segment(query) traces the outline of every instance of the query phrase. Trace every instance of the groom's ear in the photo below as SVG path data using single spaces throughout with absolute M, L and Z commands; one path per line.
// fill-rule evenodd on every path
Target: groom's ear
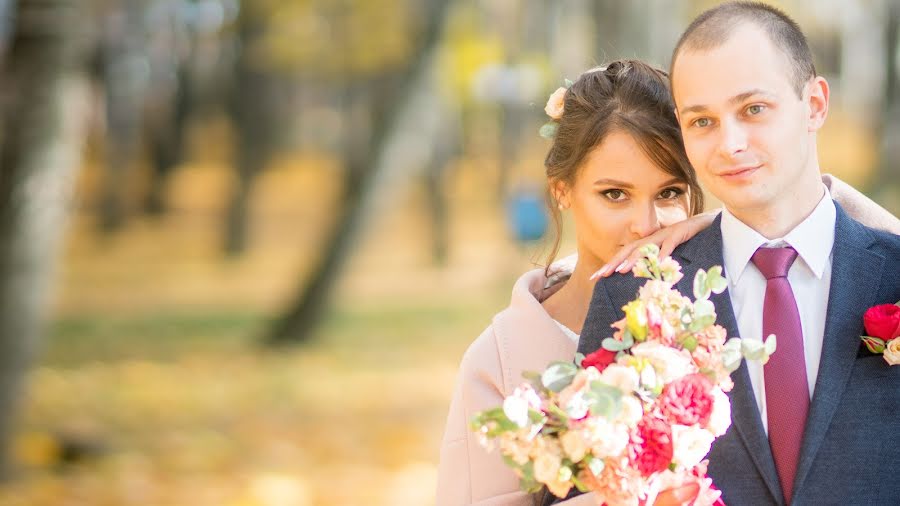
M 809 112 L 808 121 L 808 132 L 816 132 L 823 126 L 828 112 L 830 92 L 829 86 L 826 80 L 820 76 L 816 76 L 807 83 L 804 95 Z

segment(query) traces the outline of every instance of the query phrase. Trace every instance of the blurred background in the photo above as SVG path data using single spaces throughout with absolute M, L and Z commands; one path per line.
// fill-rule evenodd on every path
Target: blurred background
M 0 440 L 0 505 L 153 505 L 292 506 L 344 504 L 433 505 L 438 449 L 458 363 L 466 347 L 505 304 L 518 274 L 541 262 L 547 226 L 542 159 L 550 143 L 537 135 L 548 93 L 587 68 L 617 57 L 638 57 L 665 67 L 677 37 L 693 16 L 717 2 L 674 0 L 0 0 Z M 775 2 L 801 23 L 815 52 L 817 68 L 832 83 L 832 112 L 819 142 L 823 168 L 856 186 L 895 214 L 900 213 L 900 2 L 892 0 L 796 0 Z M 562 251 L 574 248 L 568 235 Z

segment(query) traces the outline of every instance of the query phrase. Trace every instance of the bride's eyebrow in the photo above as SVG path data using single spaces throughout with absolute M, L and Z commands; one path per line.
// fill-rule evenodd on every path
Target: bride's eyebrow
M 606 178 L 602 178 L 597 180 L 592 183 L 596 186 L 605 185 L 620 187 L 628 189 L 634 188 L 633 184 L 613 179 Z
M 686 185 L 686 182 L 676 177 L 671 179 L 664 183 L 659 186 L 660 189 L 667 187 L 669 187 L 675 185 Z

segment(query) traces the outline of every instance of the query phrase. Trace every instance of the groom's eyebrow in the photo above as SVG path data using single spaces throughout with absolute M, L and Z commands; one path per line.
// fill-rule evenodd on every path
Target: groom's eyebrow
M 730 105 L 735 105 L 745 101 L 750 98 L 758 95 L 770 98 L 775 97 L 772 93 L 762 89 L 753 89 L 737 94 L 727 100 Z M 694 105 L 681 109 L 680 114 L 684 115 L 690 113 L 696 113 L 708 111 L 708 106 L 704 105 Z

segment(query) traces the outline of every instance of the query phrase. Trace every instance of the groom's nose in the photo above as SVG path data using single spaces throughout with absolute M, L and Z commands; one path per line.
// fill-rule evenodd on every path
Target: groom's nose
M 719 151 L 722 156 L 729 158 L 746 151 L 748 143 L 748 135 L 745 127 L 738 119 L 727 119 L 722 121 L 719 130 Z

